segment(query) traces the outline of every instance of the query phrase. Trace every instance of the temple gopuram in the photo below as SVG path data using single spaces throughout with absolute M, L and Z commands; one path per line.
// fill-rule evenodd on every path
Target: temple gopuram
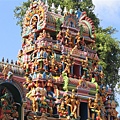
M 95 29 L 94 24 L 91 19 L 87 16 L 86 11 L 82 12 L 79 10 L 67 9 L 65 6 L 63 11 L 60 6 L 56 7 L 53 2 L 51 6 L 47 4 L 47 0 L 44 2 L 40 0 L 31 0 L 31 3 L 24 17 L 22 25 L 22 41 L 21 48 L 18 53 L 18 60 L 15 65 L 13 62 L 10 63 L 3 60 L 0 63 L 0 120 L 117 120 L 116 102 L 111 99 L 112 92 L 110 88 L 106 87 L 104 83 L 104 74 L 99 58 L 97 54 L 95 42 L 96 41 L 95 34 Z

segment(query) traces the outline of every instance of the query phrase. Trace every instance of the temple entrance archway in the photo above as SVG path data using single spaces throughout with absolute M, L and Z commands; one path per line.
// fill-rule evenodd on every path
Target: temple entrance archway
M 16 117 L 16 120 L 21 120 L 22 116 L 22 106 L 24 95 L 24 91 L 22 87 L 19 82 L 13 81 L 12 82 L 8 81 L 0 80 L 0 110 L 1 116 L 0 114 L 1 118 L 0 118 L 1 120 L 5 120 L 9 119 L 12 120 L 12 119 L 14 120 Z

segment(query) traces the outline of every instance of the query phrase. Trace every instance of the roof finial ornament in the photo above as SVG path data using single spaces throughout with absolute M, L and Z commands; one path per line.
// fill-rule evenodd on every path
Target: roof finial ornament
M 64 12 L 63 10 L 64 15 L 68 12 L 66 7 L 64 7 Z
M 2 59 L 2 62 L 4 62 L 4 56 Z
M 45 6 L 47 7 L 47 11 L 49 7 L 48 3 L 48 0 L 45 0 Z
M 57 13 L 61 15 L 62 10 L 59 4 L 57 11 L 59 12 Z
M 52 3 L 51 12 L 55 13 L 55 8 L 56 10 L 54 3 Z
M 73 14 L 73 9 L 70 9 L 69 12 L 71 14 Z
M 31 3 L 36 2 L 38 2 L 38 0 L 30 0 Z
M 9 63 L 9 61 L 7 57 L 6 63 Z

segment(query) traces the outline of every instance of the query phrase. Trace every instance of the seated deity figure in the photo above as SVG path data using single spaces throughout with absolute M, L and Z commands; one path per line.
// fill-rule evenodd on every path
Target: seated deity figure
M 8 80 L 12 80 L 13 76 L 13 74 L 12 70 L 9 70 L 8 75 L 7 73 L 7 78 Z
M 42 37 L 46 37 L 47 35 L 46 31 L 44 30 L 43 29 Z
M 40 120 L 48 120 L 48 119 L 45 113 L 42 113 Z
M 42 37 L 42 33 L 40 32 L 37 38 L 37 40 L 40 40 Z

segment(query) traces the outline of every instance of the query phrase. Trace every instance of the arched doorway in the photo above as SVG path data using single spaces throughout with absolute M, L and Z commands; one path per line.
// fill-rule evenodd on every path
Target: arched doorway
M 9 119 L 12 120 L 12 119 L 14 120 L 16 117 L 16 120 L 21 120 L 21 114 L 22 102 L 22 98 L 19 88 L 17 88 L 17 85 L 16 87 L 15 82 L 10 82 L 2 81 L 4 82 L 0 82 L 0 110 L 1 116 L 0 114 L 1 118 L 0 119 L 2 120 L 4 117 L 4 120 L 7 119 L 5 120 Z

